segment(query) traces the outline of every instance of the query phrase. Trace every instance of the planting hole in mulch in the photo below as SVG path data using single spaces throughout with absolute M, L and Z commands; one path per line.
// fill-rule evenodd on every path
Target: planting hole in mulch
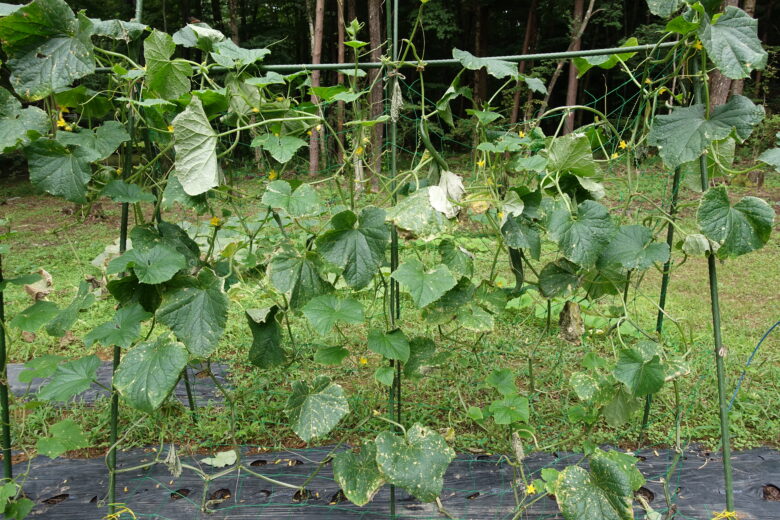
M 293 496 L 293 502 L 299 503 L 307 500 L 312 497 L 312 493 L 306 489 L 298 489 Z
M 640 487 L 640 489 L 636 491 L 636 495 L 643 497 L 648 503 L 651 503 L 655 498 L 655 493 L 645 487 Z
M 475 492 L 471 494 L 467 496 L 466 495 L 466 499 L 471 500 L 473 500 L 479 497 L 480 495 L 480 493 L 479 492 Z
M 775 502 L 780 502 L 780 488 L 774 485 L 770 484 L 763 485 L 763 500 Z
M 259 459 L 257 460 L 255 460 L 250 463 L 250 466 L 256 467 L 259 466 L 263 466 L 268 464 L 267 460 Z
M 42 500 L 41 502 L 48 505 L 55 505 L 60 503 L 64 501 L 69 498 L 70 494 L 59 494 Z
M 177 490 L 170 494 L 172 500 L 176 500 L 187 497 L 191 492 L 191 490 L 186 488 L 182 488 Z
M 232 495 L 230 490 L 226 488 L 220 488 L 211 494 L 209 498 L 209 502 L 222 502 L 232 497 Z
M 329 501 L 329 505 L 336 505 L 347 501 L 347 499 L 343 492 L 343 490 L 339 489 L 331 498 Z

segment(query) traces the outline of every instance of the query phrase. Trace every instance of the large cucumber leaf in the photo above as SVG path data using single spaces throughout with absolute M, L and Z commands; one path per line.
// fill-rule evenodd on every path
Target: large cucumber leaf
M 287 402 L 286 410 L 292 422 L 293 431 L 307 443 L 312 439 L 329 433 L 349 411 L 349 406 L 341 386 L 331 382 L 327 376 L 318 376 L 311 385 L 305 381 L 298 381 L 293 383 L 293 390 Z
M 218 138 L 205 113 L 200 98 L 193 96 L 187 108 L 175 117 L 172 122 L 174 129 L 174 148 L 176 153 L 175 166 L 175 174 L 186 194 L 192 196 L 199 195 L 220 184 L 221 173 L 217 157 L 217 150 Z

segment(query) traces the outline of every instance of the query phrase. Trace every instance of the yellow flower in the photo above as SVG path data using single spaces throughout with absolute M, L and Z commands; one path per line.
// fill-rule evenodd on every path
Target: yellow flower
M 322 130 L 322 126 L 321 124 L 317 124 L 315 128 L 318 132 Z
M 615 152 L 611 155 L 611 159 L 617 159 L 619 156 L 619 154 Z
M 499 220 L 503 220 L 504 214 L 504 212 L 500 211 L 497 214 L 497 216 Z
M 629 147 L 628 146 L 627 143 L 623 140 L 621 140 L 619 144 L 619 148 L 621 149 L 625 149 Z
M 311 136 L 312 135 L 312 131 L 310 130 L 308 130 L 307 133 L 308 136 Z
M 488 178 L 487 180 L 487 184 L 491 186 L 495 183 L 494 182 L 493 178 Z M 484 161 L 483 162 L 484 164 Z
M 118 168 L 116 168 L 116 173 L 117 175 L 121 175 L 123 171 L 124 170 L 120 167 Z
M 650 78 L 646 78 L 644 82 L 646 84 L 650 85 L 652 84 L 652 80 Z
M 69 109 L 66 107 L 58 107 L 59 112 L 62 113 L 69 113 Z
M 528 495 L 532 495 L 537 493 L 538 491 L 534 485 L 532 484 L 527 486 L 526 487 L 526 494 Z
M 214 216 L 209 220 L 210 226 L 211 226 L 216 228 L 221 227 L 223 222 L 222 221 L 219 217 L 215 216 Z
M 69 125 L 67 123 L 61 115 L 60 116 L 56 122 L 57 127 L 59 128 L 63 128 Z
M 275 132 L 272 134 L 276 137 L 279 137 L 280 135 L 280 133 L 279 132 Z
M 518 135 L 520 138 L 524 138 L 526 137 L 526 133 L 525 132 L 521 130 L 522 131 L 518 131 Z
M 254 107 L 250 110 L 254 113 L 258 113 L 260 112 L 259 108 L 255 107 Z
M 173 125 L 168 125 L 167 128 L 168 132 L 174 132 L 174 128 Z
M 281 102 L 285 100 L 286 99 L 282 96 L 278 96 L 277 98 L 276 96 L 276 101 L 279 102 Z
M 272 169 L 268 174 L 268 179 L 272 181 L 278 178 L 278 174 L 275 169 Z
M 363 154 L 364 152 L 364 148 L 361 146 L 360 146 L 356 148 L 355 153 L 355 154 L 359 156 Z
M 66 125 L 64 128 L 65 131 L 71 132 L 73 129 L 71 125 Z
M 430 0 L 420 0 L 421 4 L 425 4 Z
M 361 365 L 366 365 L 368 363 L 368 359 L 365 357 L 361 357 L 359 361 Z
M 370 138 L 368 137 L 363 137 L 362 139 L 362 143 L 365 144 L 369 144 L 370 142 Z M 427 153 L 427 150 L 426 151 Z
M 693 47 L 698 50 L 702 50 L 703 48 L 702 42 L 699 40 L 697 40 L 696 43 L 694 43 Z
M 480 160 L 476 162 L 476 164 L 479 168 L 483 168 L 484 167 L 486 163 L 485 160 Z

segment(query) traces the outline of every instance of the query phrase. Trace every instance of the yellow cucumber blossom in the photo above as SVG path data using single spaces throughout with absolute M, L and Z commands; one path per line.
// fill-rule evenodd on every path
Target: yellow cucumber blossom
M 213 216 L 210 220 L 209 222 L 210 226 L 217 228 L 221 227 L 223 223 L 222 219 L 216 216 Z
M 286 99 L 282 96 L 277 96 L 276 99 L 277 102 L 282 102 Z
M 627 141 L 621 140 L 619 144 L 619 148 L 621 149 L 625 149 L 629 147 L 628 146 L 626 142 Z
M 362 146 L 358 146 L 355 151 L 355 154 L 359 156 L 360 156 L 364 153 L 364 149 Z
M 307 133 L 308 136 L 311 136 L 312 135 L 312 131 L 310 130 L 308 130 Z
M 537 493 L 538 491 L 534 485 L 533 484 L 529 484 L 531 485 L 526 486 L 526 494 L 528 495 L 532 495 Z
M 526 133 L 525 132 L 521 130 L 522 131 L 518 131 L 518 135 L 520 138 L 524 138 L 526 137 Z
M 255 107 L 254 107 L 250 110 L 254 113 L 258 113 L 260 112 L 259 108 Z
M 173 125 L 168 125 L 167 128 L 168 132 L 174 132 L 174 128 Z
M 646 84 L 651 85 L 653 83 L 651 79 L 650 78 L 646 78 L 644 82 Z
M 694 43 L 693 47 L 698 50 L 702 50 L 703 48 L 702 42 L 699 40 L 698 40 Z
M 483 168 L 484 167 L 486 163 L 484 159 L 476 162 L 476 164 L 479 168 Z
M 272 169 L 268 174 L 268 179 L 272 181 L 277 179 L 278 178 L 278 174 L 275 169 Z
M 619 154 L 615 152 L 611 155 L 611 159 L 617 159 L 619 156 Z
M 321 124 L 317 124 L 315 128 L 318 132 L 322 130 L 322 126 Z
M 368 363 L 368 359 L 365 357 L 361 357 L 359 361 L 361 365 L 366 365 Z

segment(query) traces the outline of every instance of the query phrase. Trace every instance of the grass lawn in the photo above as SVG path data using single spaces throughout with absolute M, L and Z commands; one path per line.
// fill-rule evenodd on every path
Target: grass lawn
M 568 381 L 588 351 L 611 359 L 619 349 L 615 336 L 606 334 L 595 315 L 618 302 L 616 298 L 585 310 L 590 325 L 579 347 L 557 338 L 557 315 L 550 333 L 545 335 L 546 303 L 532 291 L 533 297 L 515 301 L 496 323 L 496 331 L 486 335 L 458 332 L 455 336 L 435 334 L 438 362 L 423 377 L 404 381 L 405 416 L 408 422 L 419 421 L 445 433 L 457 451 L 492 452 L 509 449 L 505 431 L 489 421 L 480 426 L 467 416 L 468 406 L 487 406 L 496 395 L 483 381 L 496 368 L 513 368 L 520 390 L 533 395 L 531 423 L 539 449 L 577 449 L 586 433 L 567 419 L 566 409 L 578 401 Z M 380 358 L 366 349 L 366 327 L 344 327 L 341 335 L 319 338 L 302 315 L 290 319 L 296 354 L 291 365 L 262 371 L 249 364 L 246 355 L 252 340 L 242 312 L 262 298 L 264 280 L 258 276 L 245 279 L 228 291 L 232 304 L 228 327 L 215 358 L 232 369 L 238 443 L 269 448 L 304 446 L 289 428 L 283 409 L 293 380 L 310 380 L 323 372 L 345 387 L 353 412 L 321 445 L 370 435 L 373 423 L 354 429 L 365 416 L 387 405 L 387 391 L 372 378 Z M 0 185 L 0 217 L 9 219 L 16 234 L 10 242 L 12 253 L 2 260 L 6 277 L 45 268 L 52 276 L 55 288 L 49 299 L 60 305 L 70 301 L 84 276 L 103 276 L 90 262 L 118 237 L 119 205 L 105 199 L 85 217 L 82 210 L 51 196 L 34 192 L 27 182 L 21 181 Z M 670 316 L 666 324 L 667 348 L 686 354 L 692 373 L 680 380 L 683 413 L 682 438 L 716 447 L 719 434 L 706 260 L 690 257 L 673 271 L 667 308 Z M 727 349 L 728 389 L 732 390 L 758 340 L 780 317 L 780 243 L 776 234 L 764 248 L 749 255 L 718 264 L 724 340 Z M 732 411 L 733 441 L 736 448 L 780 444 L 780 415 L 774 405 L 780 400 L 780 330 L 766 340 L 748 370 Z M 204 408 L 196 425 L 182 406 L 171 405 L 152 418 L 123 406 L 124 446 L 148 445 L 159 438 L 201 448 L 232 443 L 229 412 L 219 407 Z M 13 362 L 24 362 L 46 353 L 75 357 L 91 351 L 108 360 L 110 349 L 86 349 L 80 338 L 113 315 L 114 303 L 108 295 L 80 314 L 72 335 L 54 339 L 41 330 L 33 337 L 10 330 L 9 358 Z M 15 424 L 16 440 L 31 450 L 50 424 L 68 415 L 81 424 L 95 447 L 106 447 L 108 406 L 105 400 L 92 407 L 55 408 L 48 405 L 15 407 L 16 418 L 26 415 L 25 427 Z M 631 316 L 646 330 L 654 330 L 661 273 L 651 268 L 638 287 L 628 291 Z M 667 384 L 655 400 L 648 437 L 650 445 L 662 446 L 674 444 L 674 394 Z M 632 424 L 612 429 L 602 421 L 589 435 L 593 442 L 632 447 L 638 437 L 640 412 Z M 476 274 L 488 272 L 495 251 L 489 238 L 477 229 L 463 239 L 476 258 Z M 640 186 L 650 199 L 664 201 L 669 180 L 651 166 L 640 176 Z M 338 344 L 350 350 L 350 356 L 338 367 L 318 365 L 312 360 L 315 349 L 322 344 Z M 437 331 L 423 322 L 408 296 L 404 296 L 401 328 L 410 336 Z M 244 213 L 264 214 L 257 197 L 265 181 L 244 178 L 238 187 L 250 194 L 237 204 Z M 763 189 L 732 187 L 732 195 L 759 195 L 780 210 L 780 181 L 770 175 Z M 6 315 L 9 319 L 30 304 L 30 298 L 17 286 L 6 291 Z M 361 293 L 368 323 L 383 327 L 381 304 L 370 289 Z M 402 257 L 415 254 L 434 261 L 436 246 L 413 241 L 402 243 Z M 680 226 L 693 231 L 696 194 L 684 192 Z M 607 204 L 621 206 L 620 182 L 609 186 Z M 502 255 L 498 284 L 508 286 L 514 280 Z M 176 217 L 206 224 L 211 215 L 200 216 L 180 210 Z M 551 248 L 546 249 L 539 267 L 553 258 Z M 638 206 L 627 207 L 627 221 Z M 258 245 L 272 252 L 275 243 Z M 682 253 L 673 251 L 678 264 Z

